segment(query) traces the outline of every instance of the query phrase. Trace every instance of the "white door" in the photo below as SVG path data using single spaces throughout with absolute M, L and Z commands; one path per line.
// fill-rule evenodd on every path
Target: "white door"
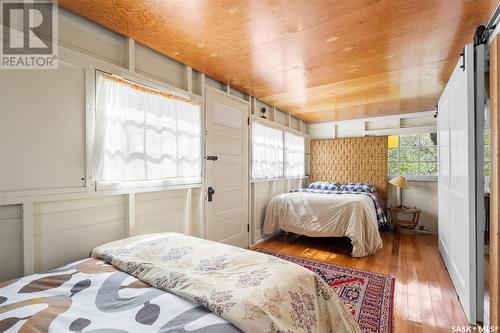
M 476 307 L 476 282 L 476 268 L 475 181 L 475 139 L 474 57 L 474 51 L 472 45 L 467 45 L 464 50 L 464 55 L 459 60 L 438 104 L 439 160 L 438 206 L 439 222 L 439 248 L 465 313 L 470 323 L 476 323 L 477 316 Z
M 205 99 L 206 115 L 206 141 L 205 162 L 206 168 L 205 207 L 206 235 L 207 239 L 241 247 L 249 247 L 249 220 L 248 207 L 249 203 L 248 182 L 248 129 L 249 103 L 238 99 L 226 93 L 207 87 Z

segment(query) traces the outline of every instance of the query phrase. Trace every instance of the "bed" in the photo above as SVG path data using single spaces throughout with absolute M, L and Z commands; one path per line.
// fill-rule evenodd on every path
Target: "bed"
M 324 182 L 314 182 L 306 189 L 301 189 L 273 197 L 266 208 L 264 224 L 264 234 L 273 234 L 280 230 L 310 237 L 350 237 L 353 248 L 351 253 L 352 257 L 363 257 L 374 253 L 382 247 L 383 243 L 379 232 L 379 228 L 388 228 L 388 224 L 380 198 L 377 194 L 374 186 L 362 183 L 351 183 L 343 184 Z
M 91 254 L 92 258 L 76 262 L 55 270 L 0 283 L 0 332 L 89 332 L 93 333 L 158 332 L 206 332 L 210 333 L 259 332 L 360 332 L 359 326 L 334 292 L 323 280 L 310 270 L 281 259 L 263 254 L 175 233 L 163 233 L 138 236 L 109 243 L 94 249 Z

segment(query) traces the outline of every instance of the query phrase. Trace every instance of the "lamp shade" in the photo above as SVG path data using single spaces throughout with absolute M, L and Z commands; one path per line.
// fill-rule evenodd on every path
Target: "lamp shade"
M 409 187 L 409 186 L 405 177 L 401 176 L 399 176 L 390 180 L 389 183 L 397 187 L 404 189 L 408 189 Z

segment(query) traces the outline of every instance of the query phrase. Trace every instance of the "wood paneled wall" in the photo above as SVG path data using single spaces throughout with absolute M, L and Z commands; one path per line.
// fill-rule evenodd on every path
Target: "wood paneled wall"
M 490 325 L 491 327 L 500 325 L 500 244 L 499 239 L 500 201 L 500 157 L 499 153 L 500 145 L 500 95 L 499 91 L 500 87 L 500 37 L 497 35 L 490 47 L 490 131 L 491 145 L 490 143 L 491 155 L 490 190 L 490 227 L 490 252 L 489 269 L 490 275 L 489 279 L 490 293 Z
M 375 185 L 378 191 L 384 199 L 387 199 L 388 176 L 387 163 L 387 136 L 372 137 L 319 140 L 312 140 L 310 147 L 310 158 L 311 162 L 310 173 L 310 181 L 336 181 L 341 183 L 350 182 L 365 182 Z

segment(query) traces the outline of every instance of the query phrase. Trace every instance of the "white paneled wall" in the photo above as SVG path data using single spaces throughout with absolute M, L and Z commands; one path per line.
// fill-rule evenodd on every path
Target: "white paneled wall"
M 291 190 L 301 188 L 307 185 L 307 179 L 303 179 L 282 179 L 266 181 L 257 181 L 252 183 L 251 190 L 252 201 L 251 210 L 251 218 L 252 230 L 254 230 L 252 237 L 252 243 L 254 244 L 266 239 L 270 235 L 263 235 L 263 226 L 265 214 L 265 210 L 270 200 L 275 196 L 280 194 L 289 192 Z
M 174 190 L 170 191 L 155 192 L 143 193 L 136 194 L 135 211 L 135 234 L 144 234 L 156 232 L 177 232 L 181 233 L 185 230 L 183 220 L 185 211 L 186 195 L 186 190 Z
M 135 70 L 139 73 L 154 77 L 156 79 L 165 81 L 174 86 L 187 90 L 187 84 L 185 67 L 183 64 L 171 59 L 165 61 L 166 57 L 138 43 L 135 43 Z
M 33 207 L 33 252 L 34 272 L 49 270 L 76 260 L 88 257 L 90 250 L 101 244 L 128 236 L 129 224 L 129 216 L 128 195 L 125 194 L 36 203 Z M 135 226 L 131 235 L 160 232 L 174 232 L 200 234 L 200 189 L 181 189 L 155 192 L 137 193 L 134 200 L 133 219 Z M 19 276 L 22 272 L 21 210 L 20 205 L 0 206 L 0 228 L 2 240 L 0 258 L 2 265 L 0 271 L 0 280 Z M 192 232 L 187 230 L 186 225 L 195 225 Z
M 0 132 L 2 136 L 0 142 L 0 192 L 27 190 L 74 188 L 84 187 L 85 165 L 85 70 L 81 67 L 61 62 L 58 70 L 0 70 Z M 33 168 L 34 161 L 38 167 Z
M 403 204 L 408 207 L 417 207 L 422 210 L 417 229 L 424 228 L 424 230 L 434 233 L 437 233 L 438 229 L 438 210 L 437 206 L 438 202 L 437 191 L 437 181 L 408 181 L 410 188 L 403 191 Z M 389 184 L 388 201 L 388 205 L 396 206 L 396 202 L 397 192 L 395 187 Z M 409 216 L 404 217 L 409 219 Z
M 2 131 L 4 142 L 17 145 L 0 150 L 0 160 L 13 149 L 21 159 L 10 170 L 14 178 L 5 178 L 0 183 L 0 281 L 17 277 L 23 274 L 51 269 L 88 256 L 92 248 L 103 243 L 132 235 L 154 232 L 174 231 L 204 237 L 203 214 L 204 193 L 200 184 L 190 188 L 170 189 L 123 189 L 106 192 L 96 192 L 90 177 L 92 133 L 85 131 L 93 125 L 92 108 L 93 69 L 117 74 L 163 87 L 167 85 L 175 91 L 180 89 L 199 100 L 203 99 L 205 83 L 249 101 L 249 97 L 178 62 L 70 12 L 60 7 L 59 12 L 60 71 L 27 72 L 3 74 L 3 82 L 16 82 L 21 87 L 26 87 L 28 83 L 50 82 L 59 89 L 39 92 L 35 95 L 5 93 L 1 99 L 0 116 L 6 129 L 34 125 L 38 140 L 29 141 L 32 128 L 27 128 L 17 140 L 19 133 Z M 265 182 L 254 199 L 258 201 L 259 221 L 263 218 L 262 209 L 272 196 L 289 190 L 303 180 L 279 180 L 266 183 L 273 188 L 265 190 Z M 307 124 L 253 98 L 254 103 L 267 106 L 269 117 L 288 128 L 307 134 Z M 47 143 L 47 137 L 56 139 Z M 78 135 L 78 140 L 70 139 Z M 6 167 L 0 162 L 0 168 Z
M 252 205 L 252 212 L 253 214 L 252 219 L 254 224 L 254 228 L 253 243 L 256 243 L 264 237 L 263 232 L 263 226 L 265 210 L 272 196 L 273 191 L 272 190 L 273 182 L 264 181 L 262 182 L 256 182 L 252 184 L 251 191 L 251 195 L 253 196 Z
M 89 152 L 85 137 L 87 101 L 85 87 L 89 78 L 84 68 L 95 68 L 106 71 L 111 70 L 153 79 L 179 89 L 192 88 L 193 92 L 201 95 L 204 78 L 201 73 L 191 72 L 188 76 L 188 67 L 139 44 L 134 45 L 132 58 L 127 56 L 127 39 L 65 10 L 60 8 L 59 22 L 60 44 L 60 71 L 25 72 L 1 77 L 3 82 L 18 82 L 22 87 L 39 79 L 59 88 L 33 97 L 8 94 L 3 95 L 0 117 L 3 113 L 15 116 L 2 118 L 7 128 L 18 128 L 19 115 L 23 115 L 22 124 L 35 126 L 36 134 L 43 139 L 57 137 L 53 144 L 43 146 L 43 154 L 29 153 L 35 145 L 44 143 L 19 140 L 5 132 L 4 141 L 15 143 L 17 152 L 25 159 L 16 164 L 12 172 L 17 178 L 3 179 L 14 183 L 20 188 L 0 184 L 0 203 L 0 281 L 21 276 L 26 273 L 48 270 L 88 256 L 92 248 L 104 243 L 132 235 L 156 232 L 182 232 L 203 237 L 202 218 L 203 198 L 200 187 L 171 190 L 143 190 L 139 189 L 105 193 L 94 192 L 93 187 L 85 188 L 85 154 Z M 71 135 L 80 135 L 80 140 L 73 140 L 53 126 L 71 129 Z M 74 182 L 72 186 L 80 186 L 76 192 L 59 183 L 67 178 Z M 41 164 L 47 170 L 57 171 L 39 178 Z M 62 120 L 51 114 L 73 115 L 74 119 Z M 66 92 L 65 87 L 70 87 L 80 94 L 76 97 Z M 69 158 L 67 151 L 79 157 L 78 161 Z M 52 158 L 55 153 L 65 154 L 65 158 Z M 28 138 L 34 130 L 25 130 L 23 135 Z M 23 203 L 28 208 L 23 222 Z M 0 161 L 5 155 L 5 149 L 0 149 Z M 79 173 L 67 175 L 67 171 L 76 169 Z M 114 65 L 129 67 L 130 71 L 120 69 Z M 27 226 L 23 239 L 23 223 Z M 60 143 L 65 144 L 66 150 L 60 148 Z M 27 192 L 18 193 L 14 190 L 23 190 Z
M 203 212 L 202 208 L 204 201 L 204 197 L 202 194 L 202 188 L 193 188 L 191 191 L 192 195 L 191 198 L 191 235 L 203 238 L 204 236 L 204 231 L 202 225 L 203 218 L 202 216 Z
M 434 117 L 435 111 L 422 112 L 392 116 L 351 120 L 334 122 L 329 122 L 309 124 L 311 139 L 349 138 L 350 137 L 362 137 L 376 135 L 389 135 L 396 134 L 417 133 L 423 131 L 436 131 L 436 120 Z
M 35 203 L 33 207 L 33 228 L 34 232 L 33 247 L 34 271 L 38 272 L 51 269 L 88 256 L 91 249 L 106 242 L 125 237 L 125 226 L 124 222 L 125 210 L 125 195 L 90 198 L 74 200 Z
M 22 266 L 23 262 L 22 243 L 22 212 L 21 205 L 8 205 L 6 206 L 0 206 L 0 281 L 11 279 L 21 275 L 23 270 Z
M 86 53 L 103 60 L 111 62 L 117 65 L 126 66 L 126 52 L 125 54 L 126 38 L 123 36 L 115 33 L 97 24 L 89 24 L 89 21 L 78 15 L 59 7 L 58 11 L 59 27 L 58 32 L 60 45 L 78 49 Z
M 285 126 L 288 126 L 289 124 L 288 118 L 288 114 L 284 112 L 279 110 L 275 110 L 274 121 Z
M 299 119 L 295 117 L 291 116 L 289 118 L 289 127 L 290 127 L 296 130 L 301 131 L 301 123 Z

